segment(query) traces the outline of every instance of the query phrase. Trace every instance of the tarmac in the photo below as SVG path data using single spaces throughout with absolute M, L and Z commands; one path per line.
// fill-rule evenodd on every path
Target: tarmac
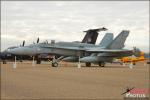
M 82 99 L 80 100 L 87 99 L 94 99 L 103 100 L 114 99 L 112 100 L 122 99 L 126 96 L 124 95 L 120 95 L 124 92 L 125 92 L 127 87 L 131 87 L 130 88 L 134 87 L 140 89 L 149 89 L 149 65 L 145 65 L 141 62 L 142 63 L 138 63 L 131 69 L 127 66 L 129 65 L 123 66 L 119 64 L 106 64 L 106 67 L 101 67 L 93 65 L 92 67 L 85 67 L 83 63 L 82 66 L 84 67 L 78 68 L 76 63 L 67 63 L 61 62 L 61 66 L 59 67 L 53 67 L 48 63 L 44 63 L 33 66 L 32 66 L 31 62 L 18 62 L 16 68 L 13 68 L 13 63 L 3 64 L 1 64 L 1 99 L 24 99 L 28 100 L 33 99 L 42 99 L 40 100 L 47 99 L 59 99 L 57 100 L 64 99 Z

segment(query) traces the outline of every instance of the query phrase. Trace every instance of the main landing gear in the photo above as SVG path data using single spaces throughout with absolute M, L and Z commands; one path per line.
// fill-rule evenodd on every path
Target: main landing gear
M 99 66 L 104 67 L 105 67 L 105 63 L 103 62 L 99 62 Z
M 4 60 L 3 59 L 3 64 L 7 64 L 8 63 Z
M 36 64 L 41 64 L 41 60 L 39 59 L 37 59 Z
M 85 63 L 86 65 L 86 67 L 91 67 L 91 63 L 89 62 Z

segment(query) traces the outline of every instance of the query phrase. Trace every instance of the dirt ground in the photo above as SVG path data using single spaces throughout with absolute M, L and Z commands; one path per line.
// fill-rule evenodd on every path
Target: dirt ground
M 86 67 L 77 68 L 77 67 L 76 63 L 72 64 L 70 63 L 61 63 L 61 66 L 56 68 L 52 67 L 51 66 L 51 65 L 47 63 L 43 63 L 38 65 L 33 66 L 30 62 L 26 63 L 25 62 L 21 63 L 17 63 L 17 68 L 13 69 L 12 65 L 14 64 L 10 63 L 6 64 L 1 64 L 1 99 L 42 99 L 40 100 L 47 99 L 103 99 L 123 99 L 124 95 L 120 95 L 124 92 L 125 92 L 127 87 L 133 87 L 141 89 L 148 89 L 149 87 L 149 65 L 144 66 L 144 64 L 143 63 L 139 63 L 132 69 L 131 70 L 128 66 L 124 66 L 117 64 L 106 64 L 106 67 L 103 68 L 98 66 Z

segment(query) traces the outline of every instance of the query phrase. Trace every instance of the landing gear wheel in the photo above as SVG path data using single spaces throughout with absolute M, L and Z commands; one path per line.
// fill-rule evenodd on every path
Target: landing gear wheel
M 105 67 L 105 63 L 101 63 L 101 67 Z
M 86 67 L 91 67 L 91 63 L 85 63 L 86 65 Z
M 5 61 L 3 61 L 3 64 L 7 64 L 7 62 Z
M 101 66 L 101 63 L 98 63 L 99 66 Z
M 37 64 L 41 64 L 41 60 L 38 59 L 36 63 Z
M 58 67 L 58 63 L 57 62 L 53 62 L 52 65 L 52 67 Z
M 99 65 L 99 66 L 104 67 L 105 67 L 105 63 L 104 62 L 100 62 Z

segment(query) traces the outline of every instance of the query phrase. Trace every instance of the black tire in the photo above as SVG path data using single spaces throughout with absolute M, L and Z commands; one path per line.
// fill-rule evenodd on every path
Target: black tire
M 105 67 L 105 63 L 104 62 L 100 62 L 99 65 L 99 66 L 104 67 Z
M 91 67 L 91 63 L 85 63 L 86 65 L 86 67 Z
M 105 65 L 101 65 L 101 67 L 105 67 Z
M 5 61 L 3 61 L 3 64 L 7 64 L 7 62 Z
M 57 62 L 53 62 L 52 65 L 52 67 L 58 67 L 58 63 Z
M 36 64 L 41 64 L 41 60 L 37 60 Z
M 99 61 L 98 65 L 101 66 L 101 63 Z

